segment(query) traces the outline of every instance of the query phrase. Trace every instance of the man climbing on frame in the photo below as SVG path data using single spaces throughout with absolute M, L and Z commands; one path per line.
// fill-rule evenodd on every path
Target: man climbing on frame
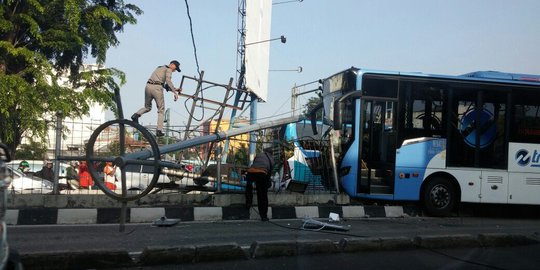
M 158 114 L 156 137 L 164 136 L 163 130 L 165 106 L 163 89 L 174 92 L 174 100 L 176 101 L 178 97 L 178 93 L 183 89 L 179 88 L 175 88 L 171 80 L 172 72 L 176 71 L 180 72 L 180 63 L 176 60 L 172 60 L 170 64 L 157 67 L 151 75 L 146 84 L 145 89 L 145 100 L 144 107 L 140 109 L 130 117 L 134 122 L 138 123 L 138 119 L 143 114 L 151 111 L 152 105 L 152 100 L 155 100 Z

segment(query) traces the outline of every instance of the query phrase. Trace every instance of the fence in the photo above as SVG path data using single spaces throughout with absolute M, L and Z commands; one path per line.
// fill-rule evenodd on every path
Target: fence
M 107 187 L 116 193 L 121 194 L 123 183 L 129 193 L 137 193 L 149 186 L 155 171 L 152 165 L 128 165 L 122 168 L 109 167 L 104 161 L 86 165 L 84 159 L 74 159 L 86 155 L 86 146 L 91 135 L 99 127 L 98 123 L 59 121 L 60 125 L 55 128 L 63 131 L 63 136 L 56 135 L 56 142 L 49 148 L 49 155 L 54 162 L 50 165 L 40 157 L 33 160 L 26 160 L 29 164 L 28 168 L 19 168 L 20 160 L 16 160 L 7 165 L 13 180 L 9 191 L 16 193 L 103 194 L 92 181 L 103 181 Z M 175 168 L 163 167 L 159 172 L 159 178 L 151 193 L 209 193 L 218 192 L 227 193 L 244 192 L 245 184 L 245 173 L 249 164 L 249 134 L 235 136 L 229 141 L 228 152 L 224 161 L 220 152 L 223 142 L 209 143 L 160 156 L 161 160 L 176 164 Z M 276 168 L 272 177 L 273 183 L 271 191 L 278 193 L 300 192 L 305 193 L 335 193 L 334 182 L 328 160 L 329 145 L 327 141 L 302 138 L 297 141 L 301 144 L 291 142 L 280 135 L 284 126 L 257 132 L 255 142 L 259 151 L 265 146 L 273 145 Z M 131 126 L 125 125 L 123 150 L 120 144 L 120 126 L 114 124 L 101 131 L 95 141 L 93 148 L 93 155 L 101 157 L 117 157 L 123 152 L 128 153 L 151 149 L 149 138 Z M 165 145 L 214 132 L 215 127 L 208 123 L 189 131 L 184 126 L 167 126 L 165 132 L 166 136 L 157 138 L 158 145 Z M 88 166 L 94 166 L 99 173 L 99 179 L 89 179 Z M 309 150 L 310 156 L 300 154 Z M 153 126 L 147 126 L 147 130 L 155 130 Z M 121 180 L 123 175 L 126 183 Z M 61 159 L 55 157 L 70 157 Z

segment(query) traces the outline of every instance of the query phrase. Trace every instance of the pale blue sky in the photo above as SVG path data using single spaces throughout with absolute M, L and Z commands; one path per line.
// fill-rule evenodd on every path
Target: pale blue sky
M 259 118 L 285 114 L 290 111 L 291 88 L 296 84 L 301 84 L 324 78 L 352 66 L 370 69 L 422 72 L 436 74 L 457 75 L 479 70 L 489 70 L 533 74 L 540 74 L 540 1 L 535 0 L 342 0 L 303 0 L 305 1 L 274 5 L 272 12 L 272 37 L 287 36 L 287 44 L 282 44 L 276 41 L 270 43 L 270 70 L 288 70 L 303 66 L 303 72 L 269 72 L 268 102 L 259 104 Z M 181 63 L 182 74 L 173 73 L 173 82 L 179 86 L 181 75 L 194 76 L 197 72 L 184 0 L 123 0 L 137 5 L 144 11 L 136 25 L 127 26 L 124 32 L 119 35 L 121 44 L 108 52 L 106 66 L 120 69 L 126 73 L 128 82 L 121 91 L 125 117 L 129 116 L 143 105 L 145 82 L 156 66 L 166 64 L 173 59 L 178 59 Z M 200 69 L 205 71 L 205 79 L 226 85 L 231 77 L 236 78 L 237 36 L 237 20 L 238 0 L 189 0 Z M 169 93 L 166 97 L 166 107 L 171 109 L 172 124 L 181 124 L 188 118 L 183 100 L 174 103 Z M 140 119 L 143 124 L 155 124 L 157 117 L 155 108 Z M 286 0 L 274 0 L 275 4 Z

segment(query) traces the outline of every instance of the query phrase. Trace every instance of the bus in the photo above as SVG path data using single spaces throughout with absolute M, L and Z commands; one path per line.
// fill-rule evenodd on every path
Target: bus
M 336 143 L 332 143 L 336 158 L 336 169 L 341 188 L 351 197 L 365 199 L 421 202 L 427 214 L 434 216 L 445 216 L 450 214 L 460 202 L 506 204 L 540 204 L 540 76 L 489 71 L 482 71 L 456 76 L 365 70 L 352 67 L 323 80 L 323 99 L 325 116 L 332 122 L 333 133 Z

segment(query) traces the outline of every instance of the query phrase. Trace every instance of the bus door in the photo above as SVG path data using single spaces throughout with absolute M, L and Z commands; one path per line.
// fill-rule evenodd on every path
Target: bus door
M 376 100 L 363 100 L 362 103 L 360 134 L 361 141 L 359 150 L 361 159 L 361 172 L 359 176 L 358 193 L 371 194 L 392 194 L 394 186 L 395 155 L 396 151 L 396 102 L 392 101 Z

